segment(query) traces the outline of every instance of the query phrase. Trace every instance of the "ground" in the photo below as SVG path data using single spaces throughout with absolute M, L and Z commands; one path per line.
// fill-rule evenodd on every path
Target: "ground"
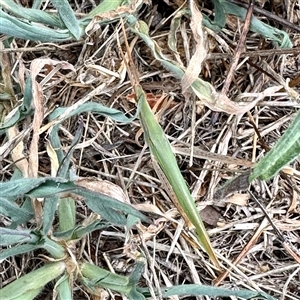
M 101 233 L 95 232 L 86 239 L 83 254 L 102 267 L 111 269 L 120 274 L 129 274 L 134 262 L 129 252 L 137 250 L 147 258 L 147 269 L 141 285 L 155 287 L 181 284 L 198 283 L 236 289 L 249 289 L 266 292 L 278 299 L 300 300 L 300 263 L 290 255 L 289 248 L 299 256 L 300 235 L 299 200 L 299 159 L 291 163 L 292 176 L 282 172 L 269 181 L 256 180 L 248 187 L 241 187 L 241 182 L 234 184 L 219 197 L 217 191 L 227 180 L 250 170 L 251 164 L 260 160 L 268 149 L 273 147 L 288 127 L 300 104 L 282 89 L 263 99 L 247 112 L 240 114 L 216 112 L 209 108 L 189 89 L 183 94 L 180 80 L 158 62 L 143 41 L 127 29 L 127 38 L 132 47 L 132 58 L 140 77 L 140 82 L 157 117 L 175 152 L 178 164 L 199 209 L 222 267 L 228 274 L 222 278 L 207 256 L 197 245 L 194 234 L 189 230 L 169 197 L 166 184 L 158 177 L 152 162 L 150 152 L 144 141 L 139 118 L 128 124 L 118 123 L 92 112 L 82 114 L 84 133 L 72 158 L 72 168 L 79 177 L 96 177 L 120 186 L 132 205 L 146 214 L 152 221 L 152 225 L 144 224 L 134 229 L 126 236 L 123 229 L 113 226 Z M 20 39 L 13 40 L 13 48 L 26 48 L 22 51 L 7 53 L 14 81 L 22 85 L 33 61 L 40 58 L 49 58 L 59 61 L 66 61 L 74 66 L 74 72 L 62 69 L 52 76 L 50 67 L 43 70 L 36 78 L 40 83 L 44 78 L 43 89 L 45 116 L 43 125 L 47 124 L 47 115 L 57 106 L 70 106 L 87 96 L 93 101 L 126 113 L 129 117 L 135 115 L 136 107 L 132 85 L 126 72 L 117 78 L 115 74 L 123 70 L 121 50 L 125 52 L 124 37 L 119 20 L 96 28 L 80 40 L 61 43 L 26 42 Z M 292 29 L 259 13 L 254 13 L 258 18 L 288 33 L 296 51 L 285 52 L 257 34 L 248 31 L 244 48 L 251 56 L 242 55 L 235 70 L 231 84 L 225 95 L 233 101 L 242 101 L 236 97 L 243 93 L 257 93 L 247 97 L 245 101 L 252 102 L 264 89 L 281 84 L 278 79 L 285 81 L 290 78 L 294 93 L 299 93 L 300 63 L 299 45 L 300 39 L 299 27 Z M 180 1 L 154 1 L 144 5 L 137 16 L 149 25 L 150 35 L 162 49 L 165 55 L 186 67 L 195 51 L 196 44 L 190 28 L 190 20 L 184 16 L 177 31 L 177 53 L 172 52 L 168 47 L 168 38 L 172 19 Z M 203 62 L 199 77 L 211 84 L 217 91 L 221 91 L 227 77 L 244 24 L 235 17 L 229 16 L 224 29 L 217 33 L 205 29 L 207 55 Z M 300 6 L 293 1 L 257 1 L 256 6 L 276 14 L 280 20 L 290 20 L 296 27 L 299 23 Z M 31 254 L 7 260 L 3 264 L 2 281 L 18 276 L 32 267 Z M 64 123 L 60 129 L 61 145 L 67 149 L 71 144 L 78 126 L 78 114 Z M 47 134 L 42 133 L 39 142 L 39 176 L 51 175 L 51 165 L 46 149 Z M 0 161 L 2 180 L 10 180 L 16 158 L 9 155 Z M 92 9 L 93 1 L 70 1 L 78 14 L 85 14 Z M 91 214 L 82 201 L 78 202 L 77 219 L 82 220 Z M 199 6 L 206 15 L 212 15 L 212 6 L 200 0 Z M 28 155 L 30 135 L 24 137 L 24 154 Z M 87 299 L 85 294 L 77 286 L 75 299 Z M 22 122 L 19 129 L 26 129 L 32 120 L 26 117 Z M 40 299 L 46 299 L 52 286 L 48 286 Z M 15 91 L 18 102 L 22 102 L 22 91 Z M 121 299 L 111 293 L 111 299 Z M 25 5 L 30 5 L 29 1 L 20 1 Z M 122 44 L 120 49 L 117 36 Z M 263 212 L 257 201 L 264 207 Z M 189 296 L 181 299 L 194 299 Z M 271 225 L 266 214 L 271 218 Z

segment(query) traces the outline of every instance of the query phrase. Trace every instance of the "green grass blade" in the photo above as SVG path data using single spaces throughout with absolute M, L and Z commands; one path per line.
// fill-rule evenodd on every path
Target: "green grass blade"
M 96 286 L 110 289 L 114 291 L 117 291 L 121 293 L 128 294 L 130 291 L 129 281 L 129 277 L 116 274 L 110 272 L 97 266 L 91 264 L 86 262 L 81 264 L 80 269 L 81 274 L 83 277 L 86 283 L 88 282 L 89 286 Z
M 0 228 L 0 246 L 5 246 L 12 245 L 18 243 L 25 243 L 23 242 L 33 243 L 37 242 L 39 239 L 36 235 L 29 230 L 15 230 L 7 228 L 1 227 Z
M 112 223 L 100 221 L 97 220 L 86 226 L 78 226 L 74 231 L 72 237 L 72 239 L 79 239 L 92 232 L 98 230 L 102 230 L 112 225 L 110 224 Z
M 52 4 L 55 6 L 58 11 L 59 15 L 66 27 L 78 41 L 79 37 L 80 38 L 83 33 L 83 31 L 79 25 L 79 23 L 68 1 L 66 0 L 51 0 Z
M 26 195 L 30 196 L 32 198 L 43 198 L 52 196 L 61 193 L 75 191 L 77 187 L 72 181 L 67 181 L 63 179 L 57 177 L 55 178 L 48 177 L 47 180 L 38 186 L 27 192 Z M 31 181 L 35 181 L 35 178 L 28 178 L 28 181 L 33 180 Z
M 73 300 L 72 289 L 73 288 L 69 285 L 72 281 L 70 278 L 70 276 L 65 274 L 57 282 L 55 287 L 58 293 L 58 300 Z
M 136 86 L 136 94 L 140 107 L 140 119 L 144 132 L 144 136 L 152 154 L 158 162 L 174 191 L 183 210 L 189 219 L 191 223 L 195 226 L 197 235 L 200 243 L 204 249 L 216 266 L 219 266 L 219 264 L 212 247 L 209 238 L 194 201 L 186 184 L 178 166 L 170 144 L 165 135 L 161 127 L 158 123 L 147 101 L 145 93 L 140 86 Z
M 259 34 L 263 36 L 267 40 L 271 40 L 277 47 L 286 48 L 292 48 L 293 45 L 287 33 L 262 22 L 254 16 L 252 16 L 250 26 L 250 30 Z M 245 19 L 247 11 L 248 10 L 228 1 L 215 0 L 212 2 L 216 3 L 220 2 L 226 14 L 231 14 L 237 16 L 243 20 Z
M 39 243 L 42 247 L 44 249 L 50 253 L 53 258 L 57 259 L 61 259 L 66 257 L 66 251 L 64 247 L 60 244 L 57 242 L 52 240 L 46 236 L 41 237 L 41 241 Z
M 83 127 L 83 123 L 84 122 L 80 121 L 74 137 L 70 147 L 66 154 L 64 156 L 62 160 L 59 160 L 59 168 L 56 176 L 63 178 L 69 179 L 70 165 L 71 161 L 75 148 L 75 146 L 79 143 L 81 136 L 82 138 Z M 50 137 L 52 134 L 56 134 L 56 139 L 60 140 L 59 139 L 57 131 L 58 130 L 58 126 L 54 126 L 56 130 L 54 131 L 53 129 L 50 133 Z M 55 149 L 55 145 L 52 145 L 52 148 Z M 59 144 L 60 146 L 60 141 Z
M 42 291 L 43 287 L 38 287 L 40 288 L 34 289 L 27 291 L 21 295 L 16 296 L 12 294 L 9 298 L 6 298 L 6 300 L 32 300 L 36 298 L 40 293 Z M 4 300 L 2 297 L 1 300 Z M 1 289 L 0 292 L 1 294 Z
M 18 19 L 9 15 L 1 10 L 0 11 L 0 18 L 1 20 L 0 33 L 10 36 L 19 38 L 27 40 L 31 40 L 45 42 L 61 42 L 74 38 L 67 29 L 63 30 L 57 30 L 45 27 L 37 26 L 33 25 L 29 23 Z
M 66 267 L 65 263 L 61 262 L 56 262 L 54 263 L 48 264 L 19 278 L 6 286 L 0 290 L 1 300 L 16 299 L 25 299 L 21 296 L 33 290 L 37 290 L 44 287 L 47 283 L 53 280 L 62 274 Z
M 42 248 L 42 245 L 26 244 L 19 244 L 21 245 L 16 245 L 10 248 L 5 249 L 1 251 L 0 252 L 0 260 L 7 259 L 5 258 L 11 257 L 22 254 L 26 253 Z
M 62 232 L 70 230 L 75 229 L 76 219 L 76 210 L 75 201 L 72 197 L 68 197 L 66 198 L 61 198 L 59 201 L 58 211 L 59 221 L 59 230 Z
M 67 107 L 60 107 L 56 109 L 51 113 L 49 117 L 51 121 L 57 120 L 60 123 L 65 120 L 77 114 L 80 114 L 86 112 L 90 112 L 97 113 L 110 118 L 116 121 L 124 123 L 129 123 L 133 121 L 137 116 L 136 115 L 130 118 L 129 118 L 122 112 L 116 109 L 107 107 L 98 103 L 92 102 L 88 102 L 78 105 L 76 102 L 73 106 Z
M 42 233 L 45 235 L 47 235 L 51 229 L 52 227 L 53 222 L 55 218 L 55 214 L 57 209 L 57 205 L 59 201 L 59 194 L 57 194 L 45 198 L 44 200 L 43 215 L 43 222 Z M 43 191 L 42 187 L 41 190 L 42 191 Z
M 281 170 L 280 169 L 298 157 L 300 153 L 300 109 L 295 118 L 283 135 L 279 140 L 275 146 L 267 154 L 264 158 L 260 160 L 253 170 L 252 174 L 250 176 L 250 182 L 257 178 L 264 180 L 268 180 Z
M 124 1 L 125 0 L 104 0 L 94 9 L 89 13 L 88 18 L 94 17 L 94 16 L 103 14 L 103 13 L 115 10 L 120 6 L 121 6 Z
M 68 181 L 60 178 L 53 178 L 47 177 L 49 178 L 25 178 L 13 180 L 6 182 L 0 182 L 1 196 L 13 202 L 17 197 L 23 196 L 27 194 L 33 197 L 45 197 L 47 193 L 39 193 L 41 194 L 35 193 L 31 194 L 31 192 L 38 191 L 40 186 L 44 184 L 47 185 L 48 183 L 51 187 L 51 191 L 55 192 L 55 188 Z M 44 185 L 40 190 L 45 190 Z
M 213 297 L 226 297 L 233 296 L 240 297 L 243 299 L 259 299 L 274 300 L 276 299 L 270 296 L 265 293 L 252 291 L 248 290 L 232 290 L 211 286 L 192 284 L 188 284 L 186 285 L 182 285 L 174 286 L 163 289 L 163 297 L 169 297 L 173 295 L 177 295 L 180 296 L 185 295 L 194 296 L 201 295 L 205 295 Z
M 129 300 L 143 300 L 145 299 L 143 295 L 137 291 L 137 282 L 131 280 L 131 277 L 116 274 L 103 269 L 91 264 L 87 263 L 83 263 L 80 267 L 81 275 L 83 276 L 81 279 L 83 283 L 91 290 L 95 287 L 100 287 L 112 290 L 128 296 Z M 143 266 L 139 265 L 135 271 L 139 277 L 140 273 Z
M 44 204 L 48 207 L 44 209 L 44 219 L 47 219 L 47 226 L 43 229 L 45 234 L 47 234 L 49 228 L 50 228 L 56 208 L 57 194 L 65 192 L 73 192 L 85 198 L 87 204 L 92 210 L 101 215 L 109 221 L 116 224 L 123 225 L 127 225 L 127 220 L 124 214 L 129 214 L 138 218 L 148 223 L 149 221 L 146 216 L 141 213 L 133 207 L 127 204 L 106 195 L 92 191 L 75 184 L 74 182 L 65 180 L 60 178 L 22 178 L 24 179 L 12 180 L 8 182 L 0 183 L 0 190 L 2 190 L 4 201 L 0 201 L 0 207 L 4 212 L 8 209 L 12 210 L 15 208 L 20 215 L 19 217 L 26 221 L 29 216 L 23 211 L 18 212 L 20 210 L 17 206 L 13 206 L 10 201 L 14 201 L 17 197 L 27 195 L 33 198 L 43 198 L 47 197 L 46 201 L 50 202 Z
M 231 14 L 236 16 L 244 20 L 246 16 L 247 9 L 235 4 L 225 0 L 212 0 L 215 8 L 215 16 L 214 20 L 210 20 L 207 16 L 203 15 L 203 25 L 217 32 L 218 32 L 225 27 L 226 19 L 226 14 Z M 265 39 L 270 40 L 278 47 L 285 48 L 290 48 L 293 46 L 291 41 L 287 33 L 283 31 L 266 24 L 258 19 L 254 16 L 252 16 L 250 26 L 250 30 L 259 34 L 263 36 Z
M 216 32 L 218 32 L 224 28 L 226 23 L 226 17 L 224 9 L 220 2 L 221 1 L 217 1 L 213 0 L 212 2 L 213 2 L 215 14 L 214 20 L 212 20 L 208 17 L 204 15 L 203 14 L 203 19 L 202 21 L 203 25 L 207 27 Z
M 181 9 L 181 10 L 177 12 L 171 20 L 170 30 L 168 36 L 168 46 L 172 51 L 176 53 L 177 51 L 177 35 L 178 29 L 179 29 L 182 22 L 183 17 L 189 15 L 189 11 L 185 8 L 186 9 Z
M 24 98 L 22 103 L 17 109 L 13 115 L 7 120 L 6 119 L 4 124 L 0 124 L 0 133 L 5 132 L 5 128 L 6 129 L 13 126 L 14 125 L 18 122 L 22 120 L 27 116 L 32 114 L 33 113 L 32 104 L 31 104 L 33 99 L 32 92 L 32 79 L 30 75 L 26 80 L 26 82 L 24 94 Z
M 53 14 L 50 14 L 38 9 L 22 7 L 22 6 L 15 3 L 14 1 L 10 0 L 0 0 L 0 5 L 13 15 L 20 17 L 25 20 L 38 23 L 46 24 L 51 26 L 54 27 L 64 28 L 63 24 L 59 18 Z
M 137 210 L 131 206 L 118 200 L 103 194 L 99 193 L 83 188 L 77 190 L 76 193 L 84 197 L 86 203 L 89 208 L 100 215 L 105 219 L 115 224 L 122 225 L 127 225 L 127 221 L 126 217 L 123 213 L 129 214 L 147 222 L 149 221 L 144 215 Z
M 33 212 L 28 211 L 15 205 L 15 203 L 8 200 L 4 197 L 0 197 L 0 214 L 11 218 L 12 221 L 19 225 L 20 224 L 28 222 L 33 216 Z

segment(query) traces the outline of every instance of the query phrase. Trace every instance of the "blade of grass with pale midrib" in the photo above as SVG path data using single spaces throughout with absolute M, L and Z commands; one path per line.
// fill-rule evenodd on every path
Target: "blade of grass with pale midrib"
M 139 102 L 139 109 L 140 107 L 139 115 L 142 127 L 144 131 L 144 136 L 152 154 L 158 162 L 161 168 L 171 185 L 180 205 L 190 221 L 195 227 L 198 238 L 201 245 L 215 265 L 220 268 L 219 263 L 210 242 L 209 238 L 194 201 L 186 184 L 178 166 L 170 144 L 165 135 L 161 127 L 157 121 L 147 101 L 146 96 L 142 88 L 138 84 L 135 89 L 137 98 Z

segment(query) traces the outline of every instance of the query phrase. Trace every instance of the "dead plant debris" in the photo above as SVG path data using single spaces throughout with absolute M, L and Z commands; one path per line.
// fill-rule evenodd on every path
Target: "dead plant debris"
M 291 96 L 299 94 L 300 54 L 300 32 L 253 10 L 257 17 L 288 32 L 294 46 L 287 54 L 252 32 L 247 33 L 244 48 L 232 75 L 226 94 L 229 99 L 238 102 L 240 93 L 246 93 L 248 102 L 254 101 L 262 90 L 290 82 L 290 93 L 285 89 L 266 95 L 246 114 L 216 113 L 202 104 L 188 88 L 193 80 L 185 78 L 185 94 L 181 89 L 180 81 L 158 63 L 143 42 L 128 30 L 127 39 L 134 45 L 132 56 L 140 77 L 141 84 L 150 99 L 151 107 L 155 108 L 160 122 L 173 147 L 180 168 L 205 221 L 214 248 L 223 269 L 219 274 L 209 262 L 207 255 L 198 249 L 195 238 L 189 231 L 171 202 L 154 170 L 149 151 L 145 146 L 138 118 L 129 124 L 116 123 L 95 113 L 83 113 L 84 132 L 80 142 L 76 147 L 72 161 L 76 174 L 82 178 L 97 177 L 121 188 L 122 197 L 147 214 L 154 224 L 139 227 L 131 231 L 129 239 L 119 227 L 93 234 L 86 239 L 84 254 L 98 264 L 125 275 L 130 272 L 133 262 L 129 254 L 137 249 L 146 255 L 148 265 L 143 284 L 154 288 L 184 283 L 216 284 L 228 288 L 244 288 L 267 292 L 277 299 L 300 300 L 300 263 L 289 253 L 286 243 L 299 258 L 300 240 L 300 160 L 296 160 L 284 177 L 281 173 L 268 182 L 255 181 L 249 189 L 262 205 L 279 232 L 274 230 L 262 209 L 247 194 L 247 188 L 230 190 L 233 196 L 214 197 L 225 182 L 246 171 L 265 154 L 264 144 L 271 148 L 285 130 L 299 107 L 299 101 Z M 9 111 L 20 105 L 23 90 L 14 90 L 14 81 L 24 89 L 25 77 L 34 73 L 40 115 L 36 114 L 34 121 L 26 117 L 19 126 L 9 131 L 9 139 L 1 139 L 0 152 L 0 172 L 2 181 L 10 180 L 14 166 L 35 176 L 51 176 L 51 164 L 47 147 L 48 116 L 55 107 L 72 105 L 92 100 L 109 107 L 113 107 L 133 116 L 136 110 L 132 95 L 132 86 L 126 74 L 117 41 L 125 48 L 119 21 L 94 29 L 79 42 L 46 44 L 15 39 L 9 52 L 0 51 L 2 64 L 10 78 L 14 98 L 3 101 L 5 109 Z M 183 1 L 149 1 L 140 12 L 139 18 L 149 24 L 151 36 L 167 55 L 188 67 L 198 46 L 193 37 L 194 29 L 186 17 L 179 26 L 176 35 L 178 44 L 177 53 L 173 53 L 166 47 L 172 18 Z M 224 85 L 238 44 L 242 34 L 243 24 L 235 17 L 230 16 L 226 27 L 218 33 L 205 30 L 207 57 L 201 59 L 202 68 L 193 71 L 219 91 Z M 255 7 L 263 9 L 295 25 L 300 23 L 300 6 L 295 0 L 283 1 L 255 1 Z M 1 281 L 4 285 L 35 267 L 31 262 L 29 255 L 5 260 L 1 265 Z M 61 125 L 60 137 L 63 150 L 68 151 L 76 132 L 78 115 Z M 70 1 L 78 13 L 85 14 L 95 1 Z M 88 209 L 78 200 L 77 218 L 82 219 L 91 217 Z M 198 1 L 199 9 L 209 15 L 212 8 L 207 1 Z M 88 299 L 79 286 L 73 299 Z M 1 226 L 9 225 L 9 220 L 1 217 Z M 195 299 L 191 297 L 175 297 L 171 299 Z M 40 299 L 47 298 L 47 287 Z M 260 135 L 258 140 L 253 121 Z M 111 299 L 120 299 L 115 295 L 110 294 Z M 20 1 L 29 6 L 31 1 Z M 41 58 L 45 64 L 38 65 Z M 211 299 L 203 296 L 196 299 Z M 275 78 L 269 70 L 277 74 Z

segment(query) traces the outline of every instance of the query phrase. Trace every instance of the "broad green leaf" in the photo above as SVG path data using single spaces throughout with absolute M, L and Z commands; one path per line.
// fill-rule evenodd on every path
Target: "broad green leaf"
M 71 283 L 72 285 L 72 280 L 69 275 L 64 274 L 59 280 L 58 280 L 55 286 L 55 290 L 57 290 L 58 294 L 58 299 L 61 300 L 73 300 Z
M 140 219 L 134 216 L 129 214 L 127 217 L 126 229 L 127 233 L 135 224 L 139 222 Z
M 123 225 L 127 225 L 127 220 L 124 213 L 132 215 L 146 221 L 148 220 L 144 215 L 129 205 L 106 195 L 94 192 L 76 185 L 72 182 L 61 182 L 53 180 L 52 181 L 48 180 L 48 181 L 34 189 L 25 193 L 28 195 L 35 198 L 49 196 L 68 191 L 80 195 L 85 198 L 86 203 L 89 208 L 100 215 L 105 219 L 115 224 Z M 50 220 L 50 217 L 53 218 L 56 207 L 55 201 L 53 199 L 55 198 L 50 198 L 49 203 L 45 203 L 47 207 L 44 213 L 47 213 L 47 210 L 51 212 L 47 218 Z M 48 199 L 44 200 L 47 202 Z
M 285 48 L 292 48 L 293 45 L 287 33 L 262 22 L 252 15 L 250 26 L 250 30 L 259 34 L 263 36 L 265 39 L 270 40 L 278 47 Z M 222 0 L 213 0 L 214 4 L 218 2 L 222 5 L 224 10 L 226 14 L 232 14 L 244 20 L 246 16 L 247 11 L 246 9 L 228 1 Z
M 215 15 L 214 20 L 210 20 L 207 16 L 203 15 L 203 25 L 211 29 L 216 32 L 218 32 L 225 27 L 226 19 L 226 14 L 231 14 L 236 16 L 244 20 L 246 16 L 247 11 L 246 9 L 228 1 L 224 0 L 212 0 L 215 8 Z M 259 34 L 263 36 L 265 39 L 270 40 L 278 47 L 285 48 L 290 48 L 293 46 L 291 41 L 287 33 L 283 31 L 273 27 L 261 21 L 254 16 L 252 16 L 250 26 L 250 30 Z
M 14 113 L 10 118 L 10 119 L 5 122 L 0 128 L 0 133 L 6 129 L 13 126 L 14 125 L 18 122 L 22 120 L 27 116 L 32 114 L 33 111 L 31 106 L 32 98 L 32 81 L 31 76 L 29 76 L 26 81 L 24 94 L 24 98 L 22 104 L 16 109 Z
M 79 39 L 83 32 L 84 31 L 80 28 L 79 23 L 68 1 L 66 0 L 51 0 L 52 4 L 55 6 L 58 11 L 60 17 L 64 24 L 77 40 Z
M 134 285 L 138 283 L 140 279 L 144 272 L 145 268 L 146 261 L 144 257 L 140 256 L 142 257 L 138 257 L 138 258 L 135 265 L 133 270 L 129 277 L 129 284 Z
M 42 3 L 44 0 L 34 0 L 32 6 L 32 8 L 37 9 L 39 9 L 41 7 Z
M 41 240 L 39 243 L 40 246 L 41 244 L 41 248 L 42 248 L 49 252 L 53 258 L 57 259 L 61 259 L 66 257 L 66 251 L 64 247 L 58 242 L 54 241 L 46 236 L 42 236 Z
M 100 15 L 107 12 L 115 10 L 120 6 L 123 4 L 124 0 L 104 0 L 95 8 L 89 13 L 88 17 L 91 18 L 97 15 Z
M 144 300 L 146 299 L 143 294 L 139 292 L 137 288 L 133 289 L 129 292 L 128 297 L 129 300 Z
M 274 300 L 276 299 L 264 293 L 247 290 L 232 290 L 211 286 L 200 285 L 194 284 L 188 284 L 186 285 L 174 286 L 162 289 L 162 293 L 164 297 L 169 297 L 173 295 L 181 296 L 186 295 L 190 296 L 205 295 L 213 297 L 226 297 L 233 296 L 240 297 L 244 299 L 259 299 Z
M 68 174 L 70 169 L 70 165 L 73 153 L 74 153 L 75 147 L 79 142 L 81 137 L 82 137 L 83 127 L 83 123 L 84 122 L 80 121 L 73 140 L 68 151 L 61 161 L 59 161 L 60 165 L 58 170 L 57 172 L 57 176 L 60 177 L 68 179 Z M 56 128 L 56 130 L 58 126 L 55 126 Z M 53 132 L 49 133 L 52 134 L 52 133 Z M 57 139 L 59 139 L 58 136 Z M 56 132 L 57 135 L 57 130 Z
M 5 216 L 9 217 L 14 222 L 18 224 L 22 224 L 27 222 L 34 216 L 33 213 L 19 207 L 15 204 L 3 197 L 0 197 L 0 213 Z
M 96 287 L 100 287 L 104 288 L 127 295 L 130 300 L 145 300 L 144 296 L 139 292 L 137 290 L 137 282 L 134 280 L 130 280 L 130 277 L 119 275 L 108 271 L 91 264 L 87 263 L 83 263 L 80 267 L 81 274 L 84 278 L 81 278 L 82 282 L 90 288 Z M 142 264 L 142 269 L 140 264 L 136 269 L 137 276 L 133 276 L 134 279 L 141 275 L 144 264 Z
M 30 243 L 36 243 L 39 239 L 36 235 L 29 230 L 14 230 L 6 228 L 0 227 L 0 245 L 3 246 L 13 245 L 14 244 L 27 242 Z
M 50 25 L 50 26 L 55 27 L 64 28 L 63 24 L 59 18 L 53 14 L 46 13 L 45 11 L 37 9 L 31 8 L 27 8 L 17 4 L 14 1 L 10 0 L 0 0 L 0 5 L 12 14 L 22 18 L 28 21 Z
M 0 18 L 1 20 L 0 33 L 10 36 L 19 38 L 27 40 L 31 40 L 45 42 L 61 42 L 69 40 L 74 37 L 67 29 L 63 30 L 57 29 L 52 29 L 47 27 L 43 27 L 29 23 L 25 21 L 20 20 L 15 17 L 9 15 L 1 10 L 0 11 Z
M 70 197 L 66 197 L 68 198 L 61 198 L 59 201 L 58 211 L 59 221 L 59 230 L 63 232 L 64 231 L 66 231 L 71 230 L 75 228 L 76 218 L 76 214 L 75 216 L 76 211 L 75 200 Z
M 65 270 L 66 266 L 64 262 L 57 262 L 51 263 L 46 265 L 19 278 L 6 286 L 0 290 L 1 300 L 16 299 L 23 299 L 21 296 L 33 290 L 38 290 L 36 289 L 42 288 L 49 282 L 53 280 L 62 274 Z
M 88 225 L 84 226 L 80 225 L 74 229 L 62 232 L 55 232 L 54 234 L 55 238 L 66 240 L 75 240 L 80 239 L 93 231 L 102 230 L 111 226 L 111 222 L 105 222 L 97 220 Z
M 32 289 L 25 292 L 21 295 L 16 296 L 13 294 L 11 294 L 9 298 L 6 298 L 6 300 L 34 300 L 40 293 L 43 289 L 43 287 L 40 287 L 36 289 Z M 1 289 L 0 292 L 1 294 Z
M 100 286 L 104 288 L 108 288 L 113 290 L 116 291 L 120 290 L 124 293 L 128 293 L 130 289 L 129 282 L 129 277 L 116 274 L 86 262 L 86 263 L 81 264 L 80 268 L 82 276 L 89 280 L 92 285 L 96 286 Z
M 177 53 L 177 32 L 180 26 L 181 21 L 184 16 L 188 16 L 189 15 L 189 11 L 185 8 L 186 9 L 182 9 L 175 14 L 173 18 L 172 16 L 171 22 L 170 29 L 168 36 L 168 46 L 173 52 Z
M 73 239 L 79 239 L 90 233 L 94 231 L 101 230 L 102 230 L 112 225 L 111 224 L 111 223 L 97 220 L 90 224 L 86 226 L 80 226 L 74 230 L 73 237 Z
M 5 249 L 0 251 L 0 260 L 7 259 L 5 258 L 11 257 L 22 254 L 31 252 L 32 251 L 42 248 L 40 245 L 32 244 L 21 244 L 19 245 L 14 245 L 13 247 Z
M 47 197 L 44 199 L 43 216 L 43 222 L 42 233 L 45 235 L 47 235 L 51 229 L 52 227 L 53 222 L 55 218 L 55 214 L 57 209 L 57 205 L 59 201 L 59 195 L 57 192 L 57 194 Z M 40 187 L 42 192 L 44 192 L 43 187 Z
M 8 257 L 17 255 L 30 252 L 35 250 L 38 249 L 44 249 L 50 253 L 54 258 L 60 259 L 64 257 L 65 255 L 65 250 L 63 246 L 62 246 L 58 243 L 54 241 L 53 241 L 46 236 L 39 237 L 33 233 L 32 234 L 32 238 L 27 240 L 27 243 L 25 244 L 14 245 L 13 247 L 6 249 L 5 249 L 0 252 L 0 259 L 4 259 Z
M 30 192 L 44 183 L 53 183 L 52 187 L 54 186 L 58 187 L 60 183 L 66 182 L 66 180 L 59 178 L 52 178 L 48 177 L 50 178 L 25 178 L 14 180 L 13 180 L 6 182 L 0 182 L 0 184 L 1 196 L 11 201 L 15 200 L 17 198 L 26 194 L 30 194 Z M 41 195 L 33 195 L 33 197 L 44 197 Z
M 252 173 L 250 176 L 250 182 L 258 178 L 263 180 L 267 180 L 276 175 L 280 170 L 283 167 L 298 157 L 300 153 L 300 109 L 295 118 L 288 128 L 279 140 L 271 150 L 266 155 L 266 156 L 259 161 L 254 168 Z
M 53 236 L 58 240 L 66 240 L 64 241 L 76 239 L 74 235 L 74 228 L 73 230 L 63 231 L 65 232 L 58 231 L 53 233 Z
M 33 198 L 41 198 L 53 196 L 64 192 L 74 192 L 77 187 L 73 182 L 69 181 L 67 181 L 64 179 L 56 177 L 57 178 L 52 178 L 48 177 L 46 181 L 38 186 L 27 192 L 26 195 L 27 195 Z M 34 181 L 35 179 L 31 178 L 27 179 L 30 181 L 30 180 Z M 51 179 L 53 180 L 48 180 Z
M 122 225 L 127 225 L 127 219 L 123 213 L 130 214 L 143 220 L 147 222 L 148 220 L 144 215 L 129 205 L 120 201 L 103 194 L 97 193 L 84 188 L 78 189 L 77 194 L 83 196 L 88 207 L 93 211 L 100 215 L 106 220 L 115 224 Z
M 24 201 L 20 204 L 20 208 L 21 208 L 32 213 L 33 215 L 34 213 L 34 212 L 32 204 L 32 199 L 30 197 L 26 196 L 24 196 L 22 200 Z
M 77 186 L 72 183 L 62 179 L 56 178 L 21 178 L 23 179 L 12 180 L 8 182 L 0 183 L 0 187 L 3 197 L 1 197 L 0 206 L 0 212 L 5 215 L 11 218 L 14 223 L 21 224 L 27 222 L 33 217 L 33 210 L 29 211 L 25 208 L 29 206 L 27 205 L 23 207 L 18 207 L 13 201 L 25 195 L 35 198 L 43 198 L 49 196 L 45 199 L 43 221 L 43 231 L 46 235 L 51 228 L 59 197 L 59 193 L 67 191 L 71 191 L 77 189 Z
M 22 179 L 24 178 L 22 173 L 16 166 L 13 171 L 13 174 L 10 180 L 12 180 L 10 181 Z
M 132 122 L 136 117 L 137 115 L 134 116 L 130 118 L 126 117 L 124 113 L 116 109 L 107 107 L 98 103 L 92 102 L 87 102 L 74 109 L 71 108 L 73 107 L 60 107 L 54 110 L 49 116 L 51 121 L 54 120 L 62 115 L 67 111 L 68 111 L 67 115 L 63 117 L 60 121 L 61 122 L 77 114 L 80 114 L 85 112 L 89 112 L 98 113 L 119 122 L 126 123 Z

